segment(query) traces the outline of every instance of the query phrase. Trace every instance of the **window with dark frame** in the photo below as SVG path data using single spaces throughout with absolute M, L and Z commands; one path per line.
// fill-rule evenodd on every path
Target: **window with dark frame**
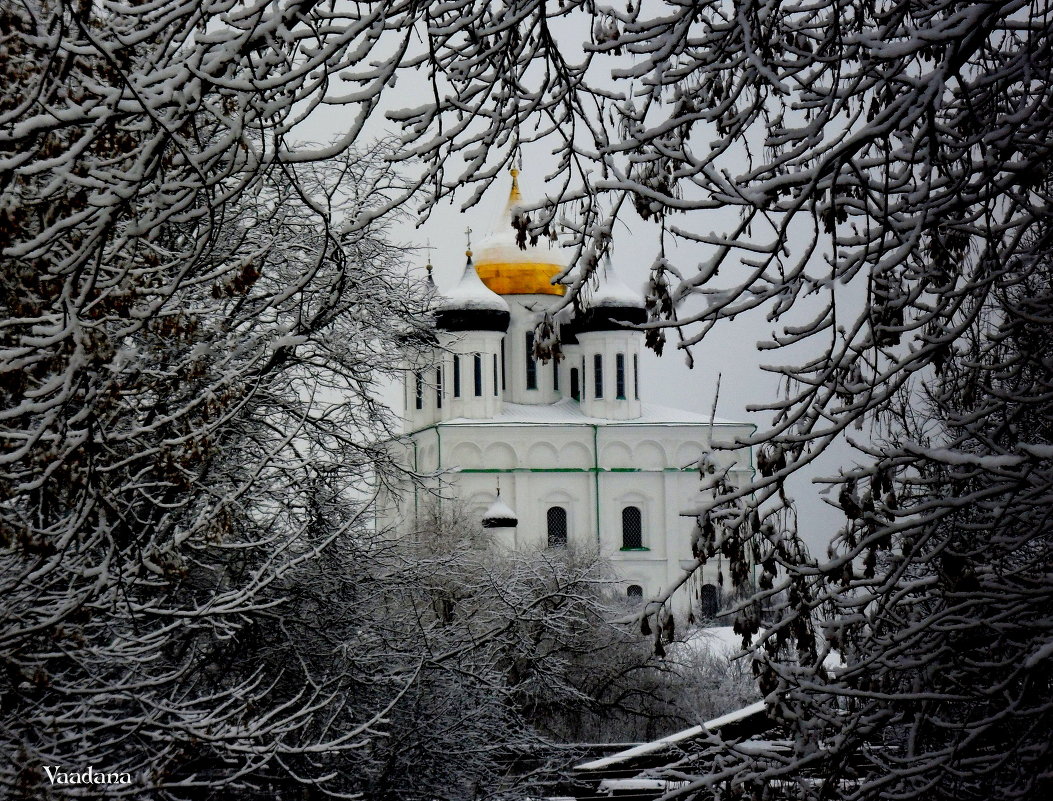
M 415 408 L 419 410 L 423 409 L 423 377 L 421 371 L 415 371 Z
M 537 369 L 536 362 L 533 355 L 535 338 L 533 332 L 526 333 L 526 389 L 531 390 L 537 389 Z
M 505 343 L 505 338 L 502 337 L 500 345 L 500 361 L 501 383 L 501 387 L 503 391 L 507 390 Z
M 633 371 L 634 393 L 634 398 L 639 401 L 639 373 L 638 354 L 633 354 Z
M 719 609 L 719 597 L 718 588 L 712 584 L 706 584 L 702 586 L 700 593 L 699 606 L 700 617 L 704 620 L 712 619 L 716 617 Z
M 476 397 L 481 397 L 483 394 L 483 386 L 482 359 L 481 354 L 477 353 L 474 356 L 474 393 Z
M 602 358 L 602 354 L 594 354 L 594 397 L 598 399 L 603 398 L 603 379 Z
M 625 355 L 619 352 L 616 356 L 616 399 L 625 399 Z
M 498 357 L 496 353 L 492 356 L 493 360 L 493 393 L 495 397 L 498 396 Z
M 553 359 L 553 387 L 554 391 L 559 391 L 559 363 L 557 359 Z
M 441 366 L 436 367 L 436 381 L 435 385 L 436 397 L 436 409 L 442 409 L 442 395 L 443 391 L 442 378 L 442 369 Z
M 564 508 L 557 506 L 553 506 L 548 509 L 546 514 L 547 524 L 547 539 L 548 547 L 566 547 L 568 536 L 567 513 Z
M 643 594 L 642 586 L 635 584 L 627 586 L 626 595 L 630 601 L 638 602 L 642 600 Z
M 622 509 L 622 532 L 623 538 L 622 549 L 638 549 L 643 547 L 642 536 L 642 514 L 640 508 L 636 506 L 627 506 Z
M 458 398 L 461 396 L 461 385 L 460 362 L 460 356 L 456 353 L 453 357 L 453 397 Z
M 579 401 L 581 396 L 580 387 L 579 371 L 578 368 L 571 368 L 570 373 L 570 392 L 571 396 L 575 401 Z

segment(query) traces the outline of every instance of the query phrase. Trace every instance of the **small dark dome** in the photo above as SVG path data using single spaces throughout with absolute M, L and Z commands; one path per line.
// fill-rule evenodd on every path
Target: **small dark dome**
M 512 528 L 518 526 L 518 520 L 513 510 L 501 500 L 499 493 L 497 497 L 484 514 L 482 521 L 483 528 Z
M 632 307 L 603 306 L 586 308 L 576 318 L 570 333 L 575 340 L 578 334 L 599 331 L 630 329 L 647 321 L 647 315 L 645 309 Z
M 506 301 L 487 287 L 479 277 L 472 262 L 471 251 L 468 250 L 465 270 L 457 286 L 437 299 L 434 308 L 437 329 L 450 332 L 469 331 L 507 331 L 510 319 L 510 311 Z
M 631 289 L 622 282 L 615 273 L 608 259 L 599 271 L 599 285 L 575 319 L 570 333 L 575 334 L 597 331 L 627 329 L 646 322 L 647 314 L 641 293 Z

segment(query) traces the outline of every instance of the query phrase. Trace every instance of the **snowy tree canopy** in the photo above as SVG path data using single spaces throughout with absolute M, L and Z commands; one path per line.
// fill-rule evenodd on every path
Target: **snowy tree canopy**
M 229 783 L 243 788 L 316 750 L 358 748 L 382 702 L 339 733 L 319 727 L 339 695 L 339 680 L 321 675 L 288 693 L 263 664 L 237 661 L 266 616 L 287 606 L 282 579 L 360 526 L 371 494 L 392 469 L 377 441 L 391 434 L 389 414 L 377 401 L 380 384 L 398 373 L 400 359 L 430 335 L 420 315 L 425 300 L 401 269 L 401 251 L 385 241 L 382 224 L 354 222 L 401 184 L 378 146 L 295 167 L 261 159 L 275 141 L 265 130 L 285 116 L 280 101 L 244 91 L 255 57 L 207 43 L 202 8 L 30 4 L 0 8 L 4 85 L 0 106 L 0 246 L 2 250 L 0 381 L 3 451 L 0 469 L 0 659 L 3 663 L 0 795 L 33 798 L 70 790 L 50 784 L 43 767 L 128 773 L 132 784 L 111 787 L 113 795 L 188 795 L 197 787 Z

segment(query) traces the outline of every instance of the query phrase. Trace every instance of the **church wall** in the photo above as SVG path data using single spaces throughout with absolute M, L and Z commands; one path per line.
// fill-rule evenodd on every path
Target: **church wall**
M 425 426 L 410 436 L 417 445 L 406 458 L 420 472 L 441 472 L 443 503 L 460 503 L 478 518 L 494 498 L 499 480 L 502 499 L 516 511 L 520 525 L 505 534 L 511 546 L 523 551 L 548 547 L 548 509 L 558 507 L 566 512 L 569 546 L 599 551 L 614 563 L 622 593 L 631 585 L 640 585 L 646 597 L 670 588 L 691 562 L 690 543 L 695 519 L 682 515 L 698 499 L 699 477 L 696 464 L 703 455 L 720 470 L 735 467 L 728 477 L 737 484 L 752 473 L 749 449 L 713 454 L 709 449 L 710 437 L 725 442 L 750 433 L 750 427 L 678 422 L 661 423 L 629 420 L 623 423 L 455 423 Z M 720 560 L 713 560 L 677 595 L 673 607 L 685 617 L 692 598 L 704 584 L 716 584 Z M 641 512 L 641 548 L 624 549 L 622 509 L 635 505 Z M 525 337 L 520 350 L 506 347 L 506 380 L 512 392 L 517 381 L 525 385 L 525 370 L 512 368 L 525 360 Z M 433 499 L 412 493 L 402 504 L 403 529 L 413 530 L 412 515 Z M 551 369 L 538 362 L 538 399 L 551 389 Z M 613 358 L 604 353 L 612 372 L 604 377 L 613 394 Z M 627 392 L 632 393 L 631 372 L 627 376 Z M 591 376 L 581 386 L 588 393 Z
M 451 425 L 418 433 L 418 455 L 423 469 L 438 469 L 438 449 L 442 449 L 442 469 L 455 470 L 443 479 L 450 483 L 443 494 L 467 500 L 478 517 L 492 500 L 500 483 L 502 499 L 514 509 L 520 521 L 514 535 L 514 548 L 528 550 L 547 547 L 547 510 L 554 505 L 567 511 L 568 543 L 573 547 L 597 549 L 615 564 L 623 588 L 637 583 L 647 596 L 672 586 L 691 559 L 690 541 L 695 519 L 682 514 L 698 494 L 699 476 L 694 464 L 707 449 L 712 429 L 707 425 L 675 423 L 671 424 L 587 425 Z M 623 550 L 622 510 L 629 505 L 640 508 L 642 519 L 642 549 Z M 741 469 L 728 475 L 736 483 L 748 475 L 748 453 L 709 456 L 723 467 L 737 461 Z M 715 584 L 718 565 L 714 560 L 696 582 Z M 686 614 L 690 594 L 682 592 L 674 605 L 678 613 Z M 730 440 L 733 430 L 719 425 L 712 432 L 717 439 Z M 733 433 L 746 434 L 749 427 L 736 427 Z

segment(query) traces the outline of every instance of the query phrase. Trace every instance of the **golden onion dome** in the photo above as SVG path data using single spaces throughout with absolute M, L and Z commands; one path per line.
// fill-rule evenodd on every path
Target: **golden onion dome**
M 516 241 L 516 231 L 512 224 L 513 217 L 517 214 L 522 199 L 518 185 L 518 170 L 511 169 L 512 184 L 508 201 L 497 225 L 489 236 L 474 250 L 476 272 L 488 288 L 500 295 L 543 294 L 564 295 L 565 286 L 552 283 L 552 279 L 565 269 L 565 262 L 559 249 L 534 246 L 520 248 Z

